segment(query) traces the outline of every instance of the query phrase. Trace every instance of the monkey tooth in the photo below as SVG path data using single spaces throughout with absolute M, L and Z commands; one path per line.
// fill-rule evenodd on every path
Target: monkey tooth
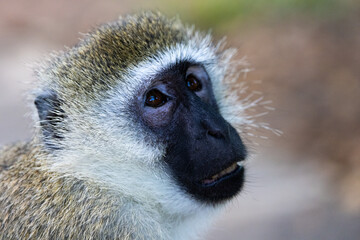
M 210 184 L 218 180 L 224 176 L 229 174 L 233 172 L 239 168 L 240 167 L 242 167 L 242 165 L 239 161 L 239 163 L 233 163 L 232 165 L 225 169 L 214 175 L 209 178 L 202 180 L 202 183 L 205 184 Z

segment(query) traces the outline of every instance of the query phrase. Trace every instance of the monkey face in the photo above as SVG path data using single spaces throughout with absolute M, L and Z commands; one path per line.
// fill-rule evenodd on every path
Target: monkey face
M 201 65 L 188 62 L 181 62 L 170 67 L 156 76 L 145 90 L 141 90 L 136 99 L 135 109 L 140 117 L 140 121 L 144 128 L 151 132 L 150 136 L 165 145 L 166 151 L 163 161 L 180 187 L 198 200 L 209 203 L 217 203 L 229 199 L 238 193 L 243 185 L 244 177 L 244 168 L 241 163 L 246 157 L 247 151 L 238 133 L 220 114 L 214 95 L 210 78 L 205 69 Z

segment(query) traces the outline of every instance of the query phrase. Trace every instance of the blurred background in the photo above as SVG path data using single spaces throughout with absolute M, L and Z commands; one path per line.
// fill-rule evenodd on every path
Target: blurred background
M 203 1 L 193 0 L 172 1 L 167 0 L 105 0 L 101 1 L 87 0 L 69 1 L 22 0 L 10 1 L 1 0 L 0 5 L 0 145 L 30 138 L 32 124 L 25 95 L 34 80 L 30 65 L 55 50 L 61 50 L 76 43 L 83 33 L 104 22 L 116 19 L 119 15 L 146 9 L 161 10 L 170 16 L 179 15 L 184 22 L 194 24 L 201 30 L 211 29 L 217 40 L 226 34 L 229 45 L 239 49 L 238 58 L 246 57 L 254 70 L 238 80 L 248 82 L 254 92 L 262 92 L 265 98 L 271 100 L 276 110 L 258 119 L 282 131 L 283 135 L 279 137 L 270 132 L 260 133 L 268 136 L 268 140 L 250 139 L 252 156 L 248 163 L 248 179 L 245 189 L 216 222 L 206 237 L 207 240 L 223 239 L 274 240 L 304 239 L 349 240 L 360 239 L 360 2 L 356 0 L 210 0 Z

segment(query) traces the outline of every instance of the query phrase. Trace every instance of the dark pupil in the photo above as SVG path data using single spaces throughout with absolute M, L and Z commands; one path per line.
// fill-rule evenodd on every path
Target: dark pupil
M 189 77 L 188 75 L 187 82 L 187 87 L 192 91 L 197 91 L 201 90 L 201 86 L 202 88 L 200 81 L 197 80 L 194 76 L 190 75 Z
M 147 106 L 154 107 L 158 107 L 164 104 L 167 100 L 166 96 L 159 91 L 160 90 L 154 89 L 147 93 L 146 100 L 145 102 Z

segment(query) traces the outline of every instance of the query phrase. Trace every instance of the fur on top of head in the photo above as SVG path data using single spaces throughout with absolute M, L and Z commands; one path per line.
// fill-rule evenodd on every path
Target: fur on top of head
M 131 69 L 147 59 L 154 59 L 164 50 L 180 43 L 184 44 L 189 41 L 189 30 L 180 23 L 179 19 L 168 19 L 159 13 L 149 12 L 143 12 L 143 13 L 121 17 L 116 21 L 104 24 L 89 33 L 76 45 L 72 48 L 55 56 L 37 72 L 41 79 L 45 79 L 45 87 L 50 88 L 56 92 L 60 98 L 71 99 L 81 96 L 91 99 L 98 98 L 99 94 L 113 88 L 121 81 L 123 81 L 124 75 Z

